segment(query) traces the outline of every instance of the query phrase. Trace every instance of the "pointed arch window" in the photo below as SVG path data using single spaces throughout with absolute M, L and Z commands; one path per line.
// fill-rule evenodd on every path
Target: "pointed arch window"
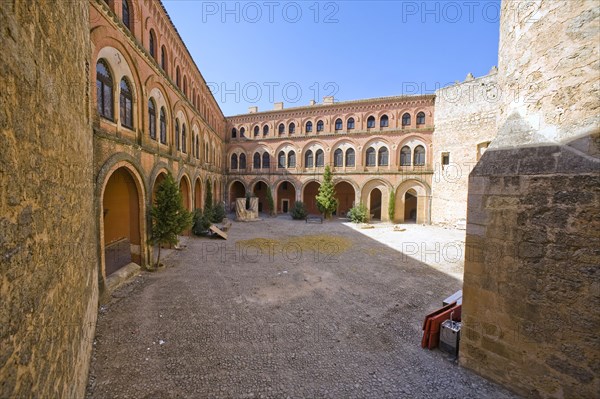
M 294 134 L 295 132 L 295 122 L 294 124 L 293 122 L 289 124 L 289 134 Z
M 245 128 L 243 127 L 241 128 L 240 129 L 240 138 L 245 138 Z
M 388 127 L 389 125 L 389 119 L 387 115 L 382 115 L 380 119 L 380 127 Z
M 312 168 L 314 165 L 314 159 L 312 150 L 308 150 L 305 155 L 305 167 L 308 168 Z
M 260 153 L 256 152 L 255 151 L 253 158 L 253 168 L 256 169 L 260 169 L 261 167 L 261 158 Z
M 335 130 L 342 130 L 343 128 L 343 123 L 341 119 L 339 117 L 335 122 Z
M 346 167 L 354 167 L 355 165 L 355 153 L 354 149 L 350 148 L 346 151 L 346 158 L 345 163 Z
M 231 169 L 233 170 L 237 170 L 238 168 L 238 158 L 237 154 L 232 154 L 231 159 Z
M 231 138 L 236 138 L 237 136 L 237 130 L 236 128 L 232 128 L 231 134 Z
M 161 49 L 161 67 L 163 70 L 163 71 L 167 72 L 167 54 L 165 46 L 162 46 Z
M 239 156 L 239 169 L 244 170 L 246 169 L 246 155 L 243 153 L 242 152 Z
M 317 150 L 315 156 L 316 160 L 315 161 L 316 167 L 323 167 L 324 165 L 324 152 L 322 149 L 318 149 L 320 150 Z
M 133 129 L 133 96 L 131 88 L 129 83 L 126 78 L 123 78 L 120 83 L 120 119 L 121 125 L 127 128 Z
M 334 167 L 343 167 L 343 151 L 339 148 L 335 150 L 334 155 Z
M 150 55 L 154 58 L 156 58 L 156 40 L 154 30 L 151 29 L 149 35 L 149 49 Z
M 175 136 L 176 148 L 178 151 L 181 150 L 180 137 L 180 124 L 178 119 L 176 119 L 175 124 Z
M 414 165 L 417 166 L 421 166 L 425 165 L 425 148 L 420 145 L 415 148 L 414 153 Z
M 375 126 L 375 117 L 373 116 L 369 116 L 367 120 L 367 128 L 374 128 Z
M 127 0 L 123 0 L 122 3 L 122 21 L 125 26 L 130 30 L 131 30 L 131 15 L 128 1 Z
M 153 98 L 150 98 L 149 102 L 148 103 L 149 125 L 149 134 L 151 139 L 156 140 L 156 127 L 157 123 L 156 118 L 156 109 L 155 104 Z
M 176 68 L 176 86 L 179 88 L 181 88 L 181 82 L 180 69 L 178 65 Z
M 322 120 L 319 120 L 317 123 L 317 132 L 322 132 L 324 129 L 324 124 Z
M 196 159 L 198 159 L 200 158 L 199 151 L 199 137 L 200 136 L 196 135 L 195 146 L 195 155 Z
M 408 113 L 404 113 L 402 117 L 402 126 L 410 126 L 411 124 L 411 115 Z
M 265 169 L 269 169 L 270 167 L 270 157 L 269 153 L 265 152 L 262 156 L 262 168 Z
M 269 127 L 268 125 L 264 125 L 263 128 L 263 136 L 267 136 L 269 132 Z
M 376 152 L 374 148 L 372 147 L 371 147 L 367 149 L 366 154 L 366 166 L 376 166 Z
M 385 147 L 381 147 L 378 152 L 378 166 L 388 166 L 389 162 L 389 152 L 387 148 Z
M 163 145 L 167 143 L 167 132 L 166 117 L 166 113 L 164 107 L 161 107 L 160 116 L 160 141 Z
M 255 126 L 254 129 L 254 135 L 255 137 L 259 136 L 260 132 L 260 128 L 257 126 Z
M 284 151 L 280 151 L 278 155 L 278 168 L 285 168 L 286 166 L 286 156 Z
M 183 124 L 182 125 L 182 134 L 181 141 L 182 151 L 183 153 L 187 153 L 187 140 L 186 131 L 186 127 L 185 123 Z
M 285 127 L 283 123 L 281 123 L 278 128 L 278 132 L 280 136 L 281 135 L 284 134 L 285 130 Z
M 103 60 L 101 60 L 97 63 L 96 68 L 97 108 L 99 115 L 104 118 L 112 121 L 114 120 L 113 107 L 113 83 L 111 74 L 107 66 Z
M 400 165 L 403 166 L 410 166 L 411 164 L 411 151 L 410 147 L 406 146 L 405 146 L 401 148 L 400 159 Z
M 296 164 L 296 155 L 294 151 L 290 151 L 288 154 L 287 159 L 288 160 L 287 167 L 290 168 L 295 168 Z
M 420 112 L 417 114 L 417 118 L 416 121 L 417 125 L 424 125 L 425 123 L 425 114 L 424 112 Z
M 309 122 L 306 122 L 305 128 L 305 132 L 307 133 L 311 133 L 313 128 L 313 125 L 311 121 L 307 121 Z
M 350 130 L 354 129 L 355 127 L 355 121 L 352 117 L 348 119 L 347 124 L 347 129 Z

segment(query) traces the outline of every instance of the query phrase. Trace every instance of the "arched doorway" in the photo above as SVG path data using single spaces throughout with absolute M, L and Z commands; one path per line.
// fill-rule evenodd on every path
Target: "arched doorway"
M 342 181 L 343 182 L 338 182 L 335 186 L 336 198 L 338 202 L 338 207 L 336 212 L 336 216 L 345 217 L 350 209 L 354 206 L 355 198 L 355 189 L 350 183 Z
M 417 223 L 417 218 L 418 200 L 417 193 L 414 189 L 410 189 L 405 193 L 404 204 L 404 221 L 408 223 Z
M 141 264 L 140 201 L 140 195 L 133 176 L 127 168 L 121 167 L 114 171 L 107 182 L 103 193 L 102 206 L 105 270 L 106 277 L 132 262 Z
M 202 202 L 203 200 L 202 195 L 202 191 L 201 180 L 198 178 L 195 183 L 194 194 L 194 205 L 195 209 L 201 209 L 202 207 Z
M 185 176 L 181 178 L 179 188 L 182 198 L 182 203 L 185 209 L 189 211 L 191 211 L 191 210 L 190 187 L 188 179 Z
M 382 192 L 378 188 L 374 188 L 371 192 L 369 198 L 370 198 L 369 205 L 369 211 L 370 219 L 375 220 L 381 220 L 382 196 Z
M 312 181 L 305 186 L 303 196 L 303 201 L 309 214 L 320 214 L 317 204 L 316 197 L 318 193 L 320 186 L 320 182 Z
M 267 196 L 268 186 L 264 181 L 259 181 L 254 184 L 253 190 L 253 194 L 257 197 L 259 202 L 258 205 L 258 212 L 264 212 L 269 213 L 271 210 L 268 203 Z
M 246 194 L 246 190 L 243 184 L 239 181 L 236 181 L 231 184 L 230 189 L 230 194 L 229 198 L 230 204 L 230 208 L 232 211 L 235 210 L 235 205 L 237 197 L 238 198 L 245 198 Z
M 294 186 L 291 182 L 287 181 L 283 181 L 278 185 L 277 192 L 277 213 L 289 213 L 291 209 L 295 203 L 296 191 Z

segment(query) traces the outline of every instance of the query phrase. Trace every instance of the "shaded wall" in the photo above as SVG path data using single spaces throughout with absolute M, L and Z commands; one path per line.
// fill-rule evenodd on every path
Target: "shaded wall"
M 90 66 L 88 2 L 84 0 L 63 2 L 0 1 L 0 46 L 3 54 L 0 58 L 0 218 L 0 286 L 2 290 L 0 305 L 0 397 L 78 398 L 84 396 L 97 311 L 98 285 L 98 239 L 95 221 L 92 164 L 92 133 L 89 118 L 89 87 L 86 71 Z
M 595 1 L 527 1 L 527 8 L 517 8 L 523 2 L 503 2 L 502 9 L 498 81 L 503 93 L 500 109 L 498 135 L 471 174 L 469 184 L 463 312 L 463 330 L 460 361 L 464 365 L 528 397 L 557 398 L 593 398 L 600 392 L 600 313 L 598 307 L 600 294 L 600 217 L 597 206 L 600 202 L 599 124 L 598 90 L 600 82 L 599 58 L 600 10 Z

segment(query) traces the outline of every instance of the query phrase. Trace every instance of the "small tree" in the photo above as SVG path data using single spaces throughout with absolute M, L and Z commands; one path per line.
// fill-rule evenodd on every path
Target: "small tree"
M 305 206 L 303 202 L 299 201 L 296 201 L 294 207 L 292 208 L 291 215 L 294 220 L 301 220 L 305 219 L 308 214 L 308 213 Z
M 393 188 L 390 192 L 389 200 L 388 205 L 388 214 L 390 222 L 394 223 L 395 207 L 395 193 Z
M 207 188 L 205 198 L 204 210 L 203 213 L 204 217 L 208 219 L 208 220 L 212 220 L 213 214 L 213 207 L 212 188 L 212 184 L 207 179 Z
M 327 165 L 324 170 L 323 181 L 319 189 L 318 195 L 316 196 L 317 206 L 319 210 L 324 216 L 326 219 L 330 218 L 331 214 L 337 209 L 338 203 L 337 199 L 335 197 L 335 191 L 334 186 L 332 180 L 332 174 L 329 165 Z
M 347 215 L 350 220 L 355 223 L 365 223 L 367 220 L 367 209 L 365 205 L 361 203 L 360 203 L 356 206 L 355 206 L 349 210 Z
M 161 182 L 157 189 L 155 203 L 150 212 L 152 220 L 152 231 L 150 241 L 153 245 L 158 244 L 157 268 L 160 264 L 161 245 L 166 244 L 176 245 L 178 241 L 178 234 L 191 227 L 193 222 L 193 214 L 187 211 L 184 207 L 182 201 L 182 197 L 179 188 L 171 174 L 168 174 L 166 178 Z
M 268 185 L 267 188 L 266 197 L 268 208 L 269 206 L 269 214 L 272 215 L 273 215 L 275 211 L 274 208 L 274 200 L 272 196 L 271 188 Z

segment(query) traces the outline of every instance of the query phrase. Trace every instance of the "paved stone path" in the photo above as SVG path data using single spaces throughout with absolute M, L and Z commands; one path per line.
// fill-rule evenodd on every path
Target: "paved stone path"
M 339 222 L 309 224 L 279 218 L 250 223 L 233 223 L 228 241 L 194 237 L 186 240 L 187 249 L 173 252 L 165 261 L 170 267 L 160 272 L 143 274 L 132 283 L 115 293 L 112 302 L 100 309 L 88 393 L 89 398 L 490 398 L 496 399 L 515 397 L 503 389 L 458 366 L 442 353 L 420 349 L 421 325 L 424 315 L 439 306 L 443 298 L 460 288 L 462 283 L 448 274 L 411 258 Z

